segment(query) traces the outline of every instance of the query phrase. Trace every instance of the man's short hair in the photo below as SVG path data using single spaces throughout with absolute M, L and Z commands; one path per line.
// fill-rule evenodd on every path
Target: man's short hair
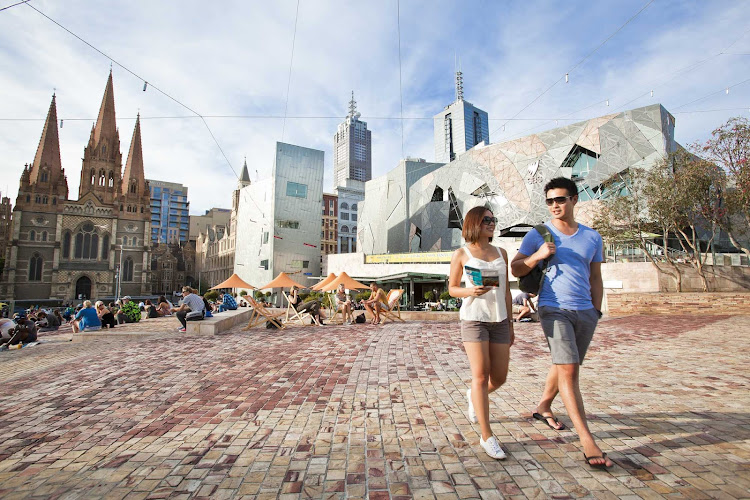
M 575 182 L 568 178 L 564 177 L 557 177 L 550 180 L 544 187 L 544 191 L 545 195 L 549 190 L 556 189 L 566 189 L 568 193 L 568 196 L 574 196 L 578 194 L 578 190 Z

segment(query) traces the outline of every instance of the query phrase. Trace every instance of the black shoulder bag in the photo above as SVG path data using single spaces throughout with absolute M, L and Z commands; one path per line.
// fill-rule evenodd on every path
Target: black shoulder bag
M 542 267 L 536 266 L 526 275 L 520 278 L 519 283 L 519 287 L 523 292 L 538 295 L 541 290 L 542 282 L 546 273 L 549 258 L 542 261 Z M 544 242 L 552 242 L 553 240 L 552 236 L 547 227 L 543 224 L 534 226 L 534 229 L 544 238 Z

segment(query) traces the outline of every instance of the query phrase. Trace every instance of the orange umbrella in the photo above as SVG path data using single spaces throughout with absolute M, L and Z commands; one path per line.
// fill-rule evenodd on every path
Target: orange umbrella
M 311 289 L 317 291 L 332 281 L 336 279 L 336 275 L 334 273 L 330 273 L 327 277 L 320 282 L 311 287 Z
M 258 289 L 279 288 L 290 288 L 293 286 L 303 289 L 307 287 L 296 282 L 289 277 L 285 272 L 281 272 L 276 278 L 264 286 L 263 286 Z
M 256 289 L 253 286 L 243 281 L 237 274 L 233 274 L 232 276 L 223 282 L 211 288 L 211 290 L 225 288 L 229 288 L 233 289 L 235 288 Z
M 320 288 L 321 291 L 332 291 L 337 289 L 340 284 L 344 284 L 346 289 L 366 289 L 370 287 L 355 280 L 349 276 L 346 272 L 342 272 L 337 278 L 326 285 Z

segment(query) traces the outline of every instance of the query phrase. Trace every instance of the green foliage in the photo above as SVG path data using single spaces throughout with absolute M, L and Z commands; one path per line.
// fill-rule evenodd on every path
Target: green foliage
M 425 300 L 432 302 L 435 298 L 435 296 L 434 292 L 430 290 L 425 293 L 424 292 L 424 296 Z
M 254 293 L 254 298 L 257 300 L 261 300 L 264 298 L 264 294 L 262 291 L 256 290 Z
M 245 290 L 241 290 L 243 291 L 240 291 L 240 296 L 243 297 L 247 295 L 249 293 Z
M 440 294 L 439 299 L 442 301 L 446 301 L 451 299 L 450 293 L 446 290 L 447 291 L 444 291 Z
M 369 300 L 370 297 L 372 292 L 369 290 L 356 294 L 354 298 L 356 302 L 358 302 L 362 300 Z
M 211 301 L 215 301 L 217 300 L 219 296 L 219 292 L 216 290 L 210 290 L 204 294 L 204 298 L 207 300 Z

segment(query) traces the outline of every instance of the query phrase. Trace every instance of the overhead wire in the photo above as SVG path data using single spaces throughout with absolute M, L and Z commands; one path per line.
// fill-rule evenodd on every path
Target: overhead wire
M 550 90 L 557 85 L 560 81 L 564 80 L 568 81 L 568 76 L 571 73 L 595 53 L 609 41 L 613 37 L 623 29 L 653 3 L 654 0 L 649 0 L 645 5 L 614 32 L 611 34 L 592 51 L 579 61 L 562 76 L 545 89 L 530 102 L 518 111 L 513 117 L 513 119 L 527 109 L 542 97 Z M 492 135 L 502 128 L 502 126 L 491 133 Z
M 72 31 L 31 4 L 27 2 L 23 3 L 68 33 L 124 70 L 143 82 L 147 82 L 147 80 L 128 68 Z M 216 138 L 204 117 L 199 113 L 165 91 L 156 86 L 152 83 L 148 81 L 149 87 L 160 93 L 171 100 L 192 113 L 201 118 L 202 121 L 235 177 L 240 178 L 232 165 L 220 144 Z
M 27 3 L 32 0 L 24 0 L 7 6 L 6 7 L 0 8 L 0 12 L 1 12 L 16 6 Z
M 288 79 L 285 103 L 284 118 L 282 129 L 281 139 L 282 143 L 284 141 L 285 129 L 288 108 L 290 89 L 291 80 L 295 47 L 298 18 L 300 1 L 297 0 L 297 4 L 296 9 L 294 26 L 291 52 L 289 68 Z

